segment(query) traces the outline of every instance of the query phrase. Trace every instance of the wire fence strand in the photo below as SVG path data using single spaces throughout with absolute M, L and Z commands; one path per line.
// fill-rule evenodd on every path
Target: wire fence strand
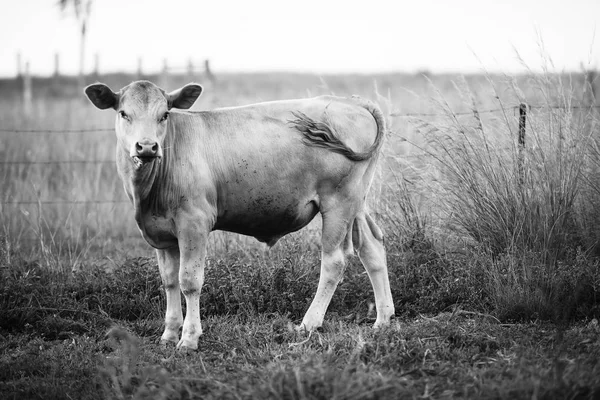
M 105 132 L 114 132 L 114 128 L 98 128 L 76 129 L 63 129 L 59 130 L 47 129 L 12 129 L 2 128 L 0 131 L 2 133 L 41 133 L 52 134 L 75 133 L 82 133 Z
M 76 204 L 130 204 L 130 202 L 126 200 L 41 200 L 39 201 L 8 201 L 0 202 L 0 205 L 26 205 L 51 204 L 55 205 Z
M 492 108 L 479 110 L 475 109 L 457 112 L 450 110 L 446 112 L 428 113 L 408 112 L 404 113 L 398 111 L 390 113 L 389 116 L 393 118 L 412 117 L 438 117 L 450 115 L 456 116 L 477 115 L 499 112 L 514 111 L 518 110 L 521 104 L 502 107 Z M 25 134 L 49 134 L 82 133 L 114 132 L 114 128 L 102 127 L 92 127 L 94 128 L 70 129 L 36 129 L 0 128 L 0 133 Z M 0 205 L 31 205 L 36 204 L 40 205 L 93 204 L 129 204 L 128 200 L 47 200 L 21 201 L 15 200 L 13 201 L 0 201 Z M 40 161 L 19 160 L 15 161 L 1 161 L 0 165 L 66 165 L 75 164 L 88 165 L 86 164 L 96 165 L 109 164 L 113 165 L 117 162 L 113 160 L 48 160 Z M 600 105 L 574 105 L 570 106 L 556 105 L 527 105 L 528 109 L 600 109 Z M 416 154 L 409 154 L 402 156 L 407 158 L 426 157 L 430 157 L 432 154 L 422 153 Z
M 114 128 L 108 127 L 95 127 L 91 128 L 71 129 L 30 129 L 8 128 L 0 128 L 0 133 L 42 133 L 51 134 L 74 133 L 114 132 Z M 517 109 L 521 106 L 520 105 L 512 105 L 504 107 L 491 108 L 481 110 L 475 109 L 467 111 L 458 111 L 456 112 L 449 110 L 454 115 L 463 115 L 484 114 Z M 574 105 L 570 106 L 558 105 L 526 105 L 530 109 L 599 109 L 600 105 Z M 389 114 L 390 117 L 435 117 L 448 115 L 447 113 L 439 112 L 426 113 L 414 112 L 401 112 L 397 111 Z
M 481 110 L 475 109 L 468 111 L 455 112 L 448 110 L 454 115 L 465 115 L 484 114 L 510 110 L 518 109 L 520 105 L 515 105 L 502 108 L 485 109 Z M 449 114 L 445 113 L 408 113 L 394 112 L 389 115 L 392 117 L 432 117 L 445 116 Z
M 50 165 L 73 164 L 91 164 L 95 165 L 100 164 L 108 164 L 113 165 L 117 162 L 114 160 L 58 160 L 56 161 L 4 161 L 0 162 L 0 165 Z
M 455 112 L 449 109 L 447 113 L 414 113 L 410 112 L 406 113 L 398 112 L 392 112 L 389 117 L 437 117 L 449 115 L 460 116 L 493 113 L 503 111 L 518 110 L 521 104 L 480 110 L 478 109 L 473 109 L 469 111 L 463 111 Z M 578 105 L 569 106 L 557 105 L 527 105 L 528 109 L 532 110 L 533 109 L 600 109 L 600 105 L 590 105 L 586 106 Z

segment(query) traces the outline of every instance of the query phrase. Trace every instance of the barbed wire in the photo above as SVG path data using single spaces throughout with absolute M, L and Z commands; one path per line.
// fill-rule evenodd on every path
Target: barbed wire
M 600 105 L 574 105 L 570 106 L 552 105 L 528 105 L 526 106 L 530 109 L 545 109 L 543 108 L 550 109 L 596 109 L 600 108 Z
M 410 112 L 406 113 L 398 112 L 393 112 L 388 115 L 391 117 L 435 117 L 451 115 L 457 116 L 470 115 L 477 115 L 498 112 L 502 111 L 517 110 L 521 107 L 521 104 L 502 107 L 492 108 L 486 109 L 455 112 L 449 109 L 447 112 L 429 113 L 424 113 Z M 0 201 L 0 205 L 61 205 L 72 204 L 76 205 L 89 204 L 129 204 L 128 200 L 51 200 L 20 201 Z M 36 133 L 51 134 L 74 133 L 114 132 L 114 128 L 105 128 L 93 127 L 95 128 L 75 129 L 13 129 L 1 128 L 0 133 Z M 102 164 L 115 164 L 116 160 L 58 160 L 54 161 L 50 160 L 38 161 L 18 160 L 16 161 L 1 161 L 0 165 L 32 165 L 91 164 L 95 165 Z M 586 106 L 578 105 L 567 106 L 561 105 L 532 105 L 526 104 L 527 109 L 599 109 L 600 105 L 590 105 Z M 431 154 L 425 153 L 417 153 L 400 156 L 406 158 L 420 158 L 431 157 Z
M 448 113 L 406 113 L 394 112 L 389 115 L 392 117 L 425 117 L 446 116 L 449 112 L 453 115 L 472 115 L 476 113 L 479 114 L 483 114 L 496 112 L 510 110 L 518 109 L 520 105 L 516 105 L 503 108 L 498 108 L 478 110 L 476 109 L 469 111 L 454 112 L 448 109 Z
M 1 128 L 0 132 L 5 133 L 44 133 L 51 134 L 74 133 L 80 133 L 103 132 L 114 132 L 114 128 L 103 128 L 69 129 L 16 129 L 11 129 Z
M 145 242 L 145 240 L 141 234 L 136 235 L 117 235 L 113 236 L 103 235 L 102 236 L 96 235 L 89 235 L 89 239 L 113 240 L 141 240 Z M 48 238 L 42 238 L 33 236 L 35 237 L 19 237 L 17 242 L 43 242 L 48 243 Z M 55 241 L 59 243 L 65 239 L 59 239 Z
M 29 201 L 18 201 L 6 201 L 0 202 L 0 205 L 27 205 L 50 204 L 56 205 L 73 204 L 130 204 L 130 201 L 124 200 L 61 200 L 51 200 Z
M 405 113 L 397 111 L 389 114 L 390 117 L 432 117 L 445 116 L 450 113 L 453 115 L 468 115 L 492 113 L 501 111 L 514 110 L 519 109 L 521 104 L 509 106 L 485 109 L 480 110 L 476 109 L 468 111 L 463 111 L 455 112 L 449 109 L 447 113 L 442 112 L 432 113 L 408 112 Z M 0 133 L 40 133 L 51 134 L 74 133 L 110 132 L 114 132 L 114 128 L 105 128 L 96 127 L 92 128 L 70 129 L 18 129 L 0 128 Z M 530 105 L 525 103 L 528 109 L 599 109 L 600 105 L 573 105 L 569 106 L 559 105 Z
M 517 110 L 520 108 L 521 104 L 515 105 L 480 110 L 476 109 L 465 111 L 455 112 L 449 109 L 447 112 L 437 113 L 407 113 L 395 112 L 389 113 L 390 117 L 434 117 L 451 115 L 458 116 L 493 113 L 502 111 Z M 591 105 L 587 106 L 575 105 L 571 106 L 555 105 L 531 105 L 524 103 L 529 110 L 536 109 L 596 109 L 600 108 L 600 105 Z
M 95 164 L 93 165 L 102 164 L 108 164 L 113 165 L 117 162 L 114 160 L 58 160 L 56 161 L 4 161 L 0 162 L 0 165 L 33 165 L 37 164 L 41 165 L 70 164 Z

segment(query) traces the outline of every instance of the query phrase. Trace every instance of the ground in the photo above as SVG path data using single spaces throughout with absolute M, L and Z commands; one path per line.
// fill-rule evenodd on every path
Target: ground
M 210 317 L 203 321 L 205 332 L 199 341 L 199 351 L 184 353 L 158 343 L 162 327 L 161 320 L 114 321 L 117 325 L 99 332 L 76 332 L 77 325 L 64 323 L 65 330 L 49 341 L 30 325 L 20 334 L 3 333 L 0 348 L 0 392 L 5 399 L 181 398 L 365 399 L 426 398 L 597 398 L 600 394 L 600 328 L 596 320 L 563 328 L 543 323 L 501 324 L 488 316 L 459 311 L 429 317 L 423 316 L 401 321 L 395 320 L 388 329 L 373 331 L 368 321 L 357 323 L 335 315 L 327 321 L 322 329 L 311 334 L 297 333 L 292 327 L 292 321 L 275 313 L 267 315 Z

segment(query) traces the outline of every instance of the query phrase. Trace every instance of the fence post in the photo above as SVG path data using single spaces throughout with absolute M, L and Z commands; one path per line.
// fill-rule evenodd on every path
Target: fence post
M 524 102 L 519 105 L 519 118 L 518 141 L 518 169 L 519 181 L 522 185 L 524 180 L 524 176 L 523 157 L 524 157 L 523 153 L 525 146 L 526 119 L 527 106 Z
M 209 59 L 205 59 L 204 64 L 205 75 L 207 79 L 208 80 L 212 82 L 214 81 L 214 76 L 210 67 L 210 63 Z
M 21 53 L 17 51 L 16 58 L 17 73 L 17 77 L 18 79 L 22 78 L 23 74 L 22 63 Z
M 53 74 L 51 78 L 50 87 L 50 93 L 53 95 L 59 95 L 61 92 L 61 87 L 60 83 L 61 79 L 60 72 L 60 55 L 57 51 L 54 54 L 54 70 Z
M 60 56 L 58 52 L 54 54 L 54 72 L 53 77 L 55 78 L 59 78 L 60 76 Z
M 25 68 L 23 78 L 23 111 L 26 116 L 30 116 L 32 109 L 32 84 L 30 72 L 30 64 L 28 60 L 25 64 Z
M 93 75 L 94 79 L 98 80 L 100 75 L 99 72 L 99 66 L 100 60 L 99 53 L 95 53 L 94 58 L 94 68 Z
M 166 88 L 168 84 L 168 67 L 167 58 L 163 58 L 163 67 L 160 76 L 159 80 L 159 84 L 162 88 Z
M 187 69 L 187 80 L 190 82 L 194 81 L 194 67 L 192 59 L 191 58 L 188 60 Z
M 141 55 L 139 58 L 138 56 L 137 74 L 137 79 L 140 80 L 142 79 L 143 75 L 143 61 Z

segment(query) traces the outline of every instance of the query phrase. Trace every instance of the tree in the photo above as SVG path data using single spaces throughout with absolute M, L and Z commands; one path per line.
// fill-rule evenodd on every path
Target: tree
M 84 82 L 85 49 L 87 26 L 91 10 L 92 0 L 59 0 L 58 4 L 62 12 L 65 13 L 72 11 L 80 26 L 80 42 L 79 55 L 80 59 L 79 64 L 79 81 L 82 86 Z

